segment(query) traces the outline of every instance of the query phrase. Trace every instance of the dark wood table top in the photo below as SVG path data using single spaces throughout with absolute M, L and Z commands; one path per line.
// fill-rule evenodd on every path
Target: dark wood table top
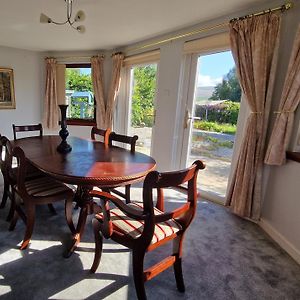
M 137 152 L 133 153 L 123 148 L 113 146 L 109 147 L 100 142 L 73 137 L 69 137 L 67 140 L 72 147 L 72 152 L 65 154 L 59 153 L 56 149 L 61 140 L 59 136 L 44 136 L 42 137 L 34 137 L 19 139 L 13 142 L 13 146 L 20 146 L 23 150 L 30 163 L 45 173 L 53 177 L 66 183 L 82 185 L 82 186 L 95 185 L 102 187 L 110 187 L 123 185 L 142 180 L 151 170 L 155 169 L 156 163 L 154 159 L 144 154 Z

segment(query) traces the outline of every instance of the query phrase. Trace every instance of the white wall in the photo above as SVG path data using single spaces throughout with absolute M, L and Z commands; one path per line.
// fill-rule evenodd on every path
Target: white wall
M 181 77 L 182 57 L 183 41 L 178 41 L 173 43 L 167 44 L 161 47 L 159 69 L 157 85 L 157 96 L 155 125 L 153 135 L 153 149 L 152 154 L 156 161 L 160 171 L 174 169 L 174 164 L 177 160 L 175 155 L 177 146 L 177 137 L 176 127 L 180 113 L 178 109 L 179 102 L 179 94 Z
M 292 252 L 290 253 L 300 264 L 300 200 L 299 196 L 300 190 L 299 181 L 300 167 L 300 163 L 292 161 L 287 161 L 287 164 L 279 167 L 272 167 L 269 178 L 263 209 L 261 224 L 274 239 L 284 248 L 289 247 L 285 250 Z
M 12 68 L 14 72 L 14 81 L 16 105 L 16 109 L 0 109 L 0 133 L 12 139 L 12 124 L 33 124 L 41 122 L 42 118 L 42 110 L 43 88 L 42 90 L 43 74 L 42 61 L 40 53 L 29 51 L 5 47 L 0 47 L 0 66 L 3 67 Z

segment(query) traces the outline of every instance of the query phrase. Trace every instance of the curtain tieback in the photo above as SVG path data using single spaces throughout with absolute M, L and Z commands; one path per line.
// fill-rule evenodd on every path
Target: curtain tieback
M 262 114 L 262 112 L 252 112 L 254 111 L 250 112 L 252 114 Z
M 282 110 L 284 111 L 275 111 L 272 113 L 276 114 L 289 113 L 294 113 L 294 111 L 286 111 Z

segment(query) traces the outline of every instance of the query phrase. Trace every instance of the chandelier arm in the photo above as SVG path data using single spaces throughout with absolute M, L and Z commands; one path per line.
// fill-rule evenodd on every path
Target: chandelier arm
M 73 24 L 70 24 L 71 27 L 77 31 L 78 31 L 77 27 L 74 27 Z M 73 23 L 74 23 L 74 22 L 73 21 Z
M 56 25 L 64 25 L 69 22 L 68 21 L 67 19 L 65 22 L 56 22 L 51 19 L 51 23 L 55 24 Z
M 69 1 L 71 2 L 67 2 L 67 21 L 70 25 L 72 28 L 73 26 L 72 27 L 73 23 L 74 25 L 75 19 L 72 23 L 71 18 L 73 10 L 72 4 L 73 6 L 73 1 Z

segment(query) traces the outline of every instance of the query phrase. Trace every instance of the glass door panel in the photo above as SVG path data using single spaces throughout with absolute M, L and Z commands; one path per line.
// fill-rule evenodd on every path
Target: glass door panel
M 194 160 L 199 159 L 203 160 L 206 164 L 206 168 L 203 172 L 199 172 L 198 180 L 200 189 L 224 198 L 225 197 L 230 170 L 236 131 L 237 127 L 237 120 L 239 112 L 241 95 L 241 91 L 236 74 L 235 64 L 230 51 L 200 56 L 197 58 L 197 69 L 195 79 L 193 98 L 187 110 L 186 122 L 189 122 L 189 143 L 187 151 L 187 165 L 190 165 Z M 189 111 L 191 112 L 189 117 Z
M 129 121 L 129 135 L 138 135 L 139 138 L 136 145 L 136 151 L 151 155 L 151 145 L 153 129 L 155 117 L 155 103 L 156 87 L 157 67 L 157 63 L 134 66 L 131 68 L 130 79 L 130 105 L 129 110 L 130 114 Z

